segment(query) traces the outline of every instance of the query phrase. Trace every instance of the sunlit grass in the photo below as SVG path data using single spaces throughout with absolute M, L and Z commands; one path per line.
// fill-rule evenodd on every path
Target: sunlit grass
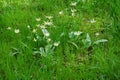
M 118 0 L 114 2 L 94 0 L 1 0 L 0 3 L 0 80 L 98 80 L 96 79 L 105 80 L 120 80 L 120 69 L 119 71 L 120 66 L 119 55 L 120 51 L 119 46 L 120 48 L 119 42 L 120 44 L 119 37 L 119 9 L 114 5 L 116 4 L 119 8 L 118 4 L 120 1 Z

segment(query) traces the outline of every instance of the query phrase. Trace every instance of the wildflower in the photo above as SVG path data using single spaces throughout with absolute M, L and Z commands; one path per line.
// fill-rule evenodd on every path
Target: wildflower
M 72 14 L 73 13 L 77 11 L 76 9 L 71 9 Z
M 35 18 L 37 19 L 35 20 L 39 22 L 41 19 L 42 18 Z
M 97 32 L 96 31 L 95 36 L 98 36 L 101 35 Z
M 40 28 L 42 29 L 46 28 L 45 25 L 41 25 Z
M 9 30 L 11 30 L 11 27 L 6 28 Z
M 44 35 L 44 36 L 49 37 L 50 35 L 50 33 L 46 30 L 48 29 L 42 29 L 42 31 Z
M 48 37 L 47 42 L 50 42 L 52 40 L 49 38 Z
M 32 31 L 33 33 L 37 33 L 35 32 L 38 30 L 34 29 Z
M 44 25 L 49 25 L 47 26 L 53 25 L 53 22 L 51 20 L 50 22 L 46 21 L 45 23 L 44 21 Z
M 38 39 L 34 38 L 33 41 L 36 42 L 37 40 Z
M 75 16 L 75 13 L 70 14 L 73 16 Z
M 57 43 L 56 41 L 53 45 L 56 47 L 59 46 L 60 42 L 59 40 Z
M 77 4 L 77 2 L 73 2 L 69 5 L 74 6 L 78 5 Z
M 59 15 L 62 15 L 63 13 L 63 11 L 61 11 L 60 10 Z
M 19 33 L 21 31 L 19 29 L 15 29 L 15 33 Z
M 73 37 L 78 36 L 82 34 L 82 32 L 80 31 L 74 31 L 73 33 L 73 31 L 69 33 L 69 38 L 75 38 Z
M 73 38 L 74 36 L 74 32 L 73 31 L 69 33 L 69 38 Z
M 37 24 L 36 27 L 40 27 L 40 24 Z
M 30 29 L 30 25 L 26 26 Z
M 94 23 L 97 21 L 93 19 L 89 22 Z
M 52 16 L 44 16 L 48 19 L 52 19 L 54 17 Z
M 78 36 L 83 33 L 79 31 L 77 31 L 73 33 L 75 34 L 74 35 Z

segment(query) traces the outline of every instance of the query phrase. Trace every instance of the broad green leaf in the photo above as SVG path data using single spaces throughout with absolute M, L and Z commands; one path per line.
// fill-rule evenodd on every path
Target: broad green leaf
M 106 39 L 102 39 L 95 41 L 94 44 L 105 43 L 103 42 L 108 42 L 108 40 Z

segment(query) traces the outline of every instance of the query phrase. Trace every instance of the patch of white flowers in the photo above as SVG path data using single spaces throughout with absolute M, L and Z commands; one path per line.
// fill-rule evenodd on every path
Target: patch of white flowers
M 83 33 L 80 31 L 73 31 L 69 33 L 69 38 L 73 38 L 75 36 L 79 36 Z

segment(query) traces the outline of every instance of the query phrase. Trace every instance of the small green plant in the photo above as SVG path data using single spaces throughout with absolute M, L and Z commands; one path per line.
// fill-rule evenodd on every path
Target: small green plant
M 93 42 L 92 41 L 88 33 L 87 32 L 86 39 L 83 39 L 82 41 L 85 47 L 85 48 L 89 48 L 90 46 L 97 45 L 100 43 L 104 43 L 109 41 L 107 39 L 103 39 L 97 40 Z

